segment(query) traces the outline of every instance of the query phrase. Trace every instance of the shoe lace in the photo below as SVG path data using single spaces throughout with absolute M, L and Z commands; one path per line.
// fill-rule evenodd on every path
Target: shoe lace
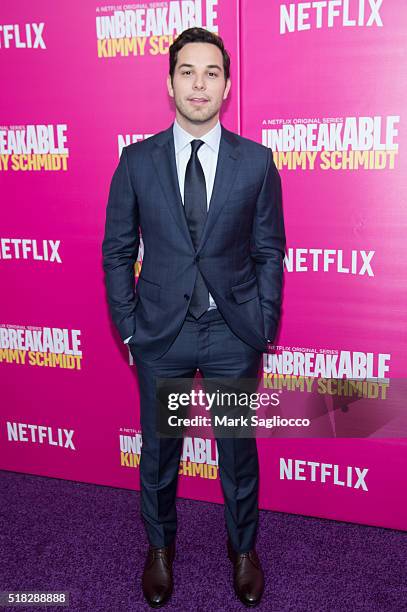
M 258 561 L 257 561 L 255 553 L 253 551 L 249 551 L 247 552 L 239 553 L 238 558 L 238 562 L 239 566 L 240 564 L 243 560 L 244 559 L 248 559 L 255 567 L 259 567 Z
M 154 547 L 150 547 L 150 551 L 152 555 L 153 560 L 161 558 L 166 562 L 169 562 L 171 557 L 171 553 L 169 548 L 168 547 L 158 548 Z

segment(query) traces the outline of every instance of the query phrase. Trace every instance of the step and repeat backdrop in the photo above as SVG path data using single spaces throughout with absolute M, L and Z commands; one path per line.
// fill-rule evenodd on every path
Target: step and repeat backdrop
M 260 507 L 407 530 L 407 427 L 403 412 L 403 379 L 406 366 L 407 265 L 406 99 L 407 6 L 400 0 L 327 0 L 315 2 L 289 2 L 262 0 L 189 0 L 127 3 L 5 0 L 0 7 L 0 62 L 3 88 L 0 98 L 0 175 L 1 187 L 0 266 L 2 297 L 0 304 L 0 468 L 138 490 L 141 442 L 137 374 L 131 356 L 111 323 L 106 299 L 101 250 L 109 185 L 123 147 L 147 138 L 171 125 L 175 112 L 166 89 L 169 45 L 182 30 L 199 25 L 221 35 L 231 55 L 232 90 L 220 116 L 223 126 L 271 148 L 282 180 L 287 240 L 282 318 L 278 336 L 263 361 L 262 388 L 286 393 L 282 417 L 294 413 L 308 416 L 313 425 L 303 434 L 276 426 L 258 441 L 261 469 Z M 186 437 L 180 465 L 179 496 L 222 503 L 216 444 L 211 436 Z M 142 243 L 134 271 L 136 282 L 144 259 Z M 397 402 L 388 402 L 392 388 Z M 352 386 L 352 379 L 368 379 Z

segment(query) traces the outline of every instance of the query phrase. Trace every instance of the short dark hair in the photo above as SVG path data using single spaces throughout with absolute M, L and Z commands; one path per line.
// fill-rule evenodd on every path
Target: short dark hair
M 169 72 L 172 82 L 178 56 L 178 52 L 187 44 L 193 42 L 197 42 L 210 43 L 216 45 L 221 50 L 223 58 L 223 63 L 225 82 L 230 76 L 230 57 L 224 46 L 222 38 L 218 35 L 200 27 L 192 27 L 182 32 L 174 41 L 169 48 Z

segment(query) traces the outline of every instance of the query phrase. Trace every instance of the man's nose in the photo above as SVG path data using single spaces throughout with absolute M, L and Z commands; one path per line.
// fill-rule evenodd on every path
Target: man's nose
M 195 80 L 194 84 L 194 88 L 199 89 L 204 89 L 205 87 L 205 82 L 203 78 L 201 77 L 197 77 Z

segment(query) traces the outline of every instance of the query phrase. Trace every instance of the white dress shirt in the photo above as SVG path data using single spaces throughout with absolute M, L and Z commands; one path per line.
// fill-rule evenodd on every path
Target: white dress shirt
M 205 177 L 207 197 L 207 205 L 208 209 L 213 188 L 217 164 L 218 155 L 221 136 L 221 126 L 219 120 L 211 130 L 198 138 L 183 129 L 175 118 L 173 126 L 173 130 L 175 153 L 179 187 L 183 203 L 184 205 L 184 188 L 186 168 L 191 155 L 191 141 L 195 139 L 203 140 L 204 144 L 200 146 L 197 154 L 203 170 Z M 217 308 L 216 303 L 209 292 L 209 310 Z M 131 336 L 123 341 L 127 344 Z

